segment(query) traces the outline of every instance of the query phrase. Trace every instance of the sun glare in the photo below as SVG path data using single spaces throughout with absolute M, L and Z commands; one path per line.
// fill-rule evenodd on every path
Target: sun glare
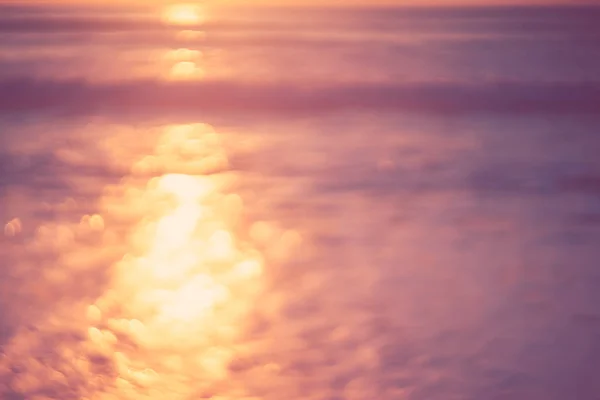
M 219 191 L 220 181 L 216 176 L 178 173 L 165 173 L 151 180 L 145 191 L 151 211 L 154 203 L 151 199 L 168 199 L 168 205 L 165 209 L 160 203 L 134 231 L 140 234 L 138 255 L 125 257 L 116 268 L 111 293 L 88 307 L 87 314 L 92 324 L 89 329 L 89 338 L 99 346 L 106 346 L 108 355 L 118 349 L 117 336 L 124 335 L 131 337 L 139 347 L 139 351 L 125 351 L 115 354 L 115 362 L 121 371 L 120 382 L 127 387 L 141 380 L 150 380 L 159 387 L 168 387 L 171 398 L 190 398 L 192 388 L 176 388 L 176 380 L 183 377 L 193 380 L 225 377 L 232 356 L 226 348 L 215 346 L 205 348 L 208 338 L 218 336 L 224 327 L 236 327 L 238 311 L 253 304 L 252 293 L 259 287 L 263 266 L 261 258 L 255 250 L 241 245 L 234 233 L 235 221 L 230 221 L 230 211 L 219 206 L 229 198 Z M 197 148 L 214 153 L 223 153 L 223 148 L 218 145 L 218 136 L 207 124 L 169 126 L 158 146 L 155 157 L 164 163 L 166 169 L 178 167 L 173 157 L 185 159 Z M 180 362 L 173 366 L 168 357 L 159 355 L 166 351 L 181 356 Z M 120 316 L 105 305 L 116 302 L 127 305 L 120 308 Z M 149 396 L 151 400 L 164 398 L 165 393 L 156 392 L 156 396 Z M 120 399 L 138 398 L 124 396 L 123 388 L 119 387 Z M 103 324 L 111 327 L 110 331 L 103 329 Z M 173 387 L 179 396 L 173 397 Z
M 105 189 L 99 203 L 99 214 L 84 215 L 72 230 L 67 225 L 56 230 L 43 226 L 38 229 L 36 249 L 45 248 L 50 237 L 54 246 L 64 252 L 59 265 L 72 268 L 68 246 L 75 246 L 75 233 L 84 241 L 83 248 L 71 249 L 77 257 L 77 272 L 83 272 L 79 257 L 92 258 L 94 265 L 99 263 L 89 245 L 99 239 L 97 251 L 104 251 L 107 235 L 114 235 L 115 254 L 124 254 L 118 262 L 97 265 L 108 277 L 94 299 L 87 297 L 74 304 L 69 303 L 38 324 L 39 328 L 22 331 L 0 353 L 0 376 L 16 375 L 10 389 L 18 393 L 18 398 L 47 399 L 36 395 L 43 388 L 67 388 L 67 372 L 77 386 L 79 400 L 181 400 L 218 397 L 210 395 L 224 390 L 222 399 L 252 399 L 243 387 L 229 386 L 230 365 L 244 356 L 247 327 L 269 282 L 270 263 L 282 254 L 290 254 L 290 248 L 301 241 L 300 233 L 284 231 L 269 222 L 250 223 L 244 209 L 244 199 L 235 192 L 237 177 L 235 171 L 214 169 L 214 161 L 199 164 L 197 160 L 220 160 L 219 166 L 227 165 L 226 138 L 207 124 L 187 124 L 163 127 L 154 150 L 148 150 L 120 182 Z M 47 365 L 38 360 L 38 343 L 46 340 L 57 348 Z M 20 235 L 25 227 L 16 217 L 4 225 L 4 234 L 10 239 Z M 268 367 L 277 372 L 279 365 L 264 361 Z M 6 398 L 4 388 L 0 382 L 0 398 Z M 15 375 L 12 368 L 23 368 Z
M 172 25 L 196 25 L 203 22 L 203 14 L 202 10 L 198 5 L 192 4 L 177 4 L 166 8 L 163 14 L 163 21 Z

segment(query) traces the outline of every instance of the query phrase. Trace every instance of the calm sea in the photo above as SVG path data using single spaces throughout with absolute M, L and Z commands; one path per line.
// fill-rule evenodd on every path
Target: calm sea
M 0 7 L 0 224 L 0 398 L 10 400 L 164 400 L 530 400 L 600 400 L 600 263 L 600 9 L 590 8 L 233 9 L 187 6 L 163 10 L 57 7 Z

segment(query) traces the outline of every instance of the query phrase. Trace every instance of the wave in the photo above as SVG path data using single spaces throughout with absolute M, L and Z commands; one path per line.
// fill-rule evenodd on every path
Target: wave
M 492 34 L 496 35 L 515 34 L 569 34 L 598 36 L 600 31 L 597 21 L 600 17 L 600 7 L 556 7 L 504 8 L 481 7 L 477 8 L 430 8 L 400 8 L 380 10 L 332 10 L 317 8 L 290 11 L 259 8 L 230 12 L 218 12 L 200 26 L 204 30 L 218 32 L 245 32 L 266 31 L 274 34 L 297 31 L 322 32 L 357 30 L 367 32 Z M 165 25 L 153 9 L 126 9 L 120 12 L 110 8 L 88 9 L 83 8 L 74 10 L 30 7 L 14 8 L 0 7 L 0 32 L 25 33 L 103 32 L 172 31 L 182 27 Z
M 524 114 L 538 113 L 569 114 L 596 114 L 600 112 L 600 82 L 570 83 L 563 82 L 543 83 L 492 82 L 476 84 L 453 82 L 396 83 L 370 84 L 366 83 L 328 84 L 276 83 L 243 83 L 227 81 L 173 82 L 147 80 L 105 84 L 95 84 L 84 81 L 39 80 L 27 78 L 0 80 L 0 113 L 51 111 L 85 114 L 106 111 L 119 113 L 176 112 L 198 111 L 213 112 L 255 112 L 276 113 L 281 115 L 296 114 L 317 114 L 325 112 L 362 111 L 413 112 L 444 114 L 499 113 Z

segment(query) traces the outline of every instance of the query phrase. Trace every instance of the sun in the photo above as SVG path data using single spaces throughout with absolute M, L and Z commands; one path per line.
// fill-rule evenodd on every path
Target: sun
M 163 21 L 168 24 L 175 25 L 195 25 L 200 24 L 203 20 L 203 11 L 197 4 L 176 4 L 166 8 L 163 13 Z

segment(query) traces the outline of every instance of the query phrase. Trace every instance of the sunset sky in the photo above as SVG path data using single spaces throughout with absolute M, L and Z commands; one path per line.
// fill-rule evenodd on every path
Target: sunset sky
M 338 7 L 351 6 L 458 6 L 462 5 L 475 6 L 502 5 L 574 5 L 578 4 L 587 5 L 600 5 L 600 0 L 255 0 L 251 1 L 241 0 L 213 0 L 198 2 L 214 5 L 230 5 L 234 6 L 241 5 L 247 6 L 251 5 L 272 6 L 334 6 Z M 154 0 L 150 1 L 138 0 L 78 0 L 74 1 L 70 0 L 0 0 L 0 4 L 79 4 L 101 5 L 106 4 L 145 4 L 143 5 L 154 4 L 158 5 L 178 3 L 170 0 Z

